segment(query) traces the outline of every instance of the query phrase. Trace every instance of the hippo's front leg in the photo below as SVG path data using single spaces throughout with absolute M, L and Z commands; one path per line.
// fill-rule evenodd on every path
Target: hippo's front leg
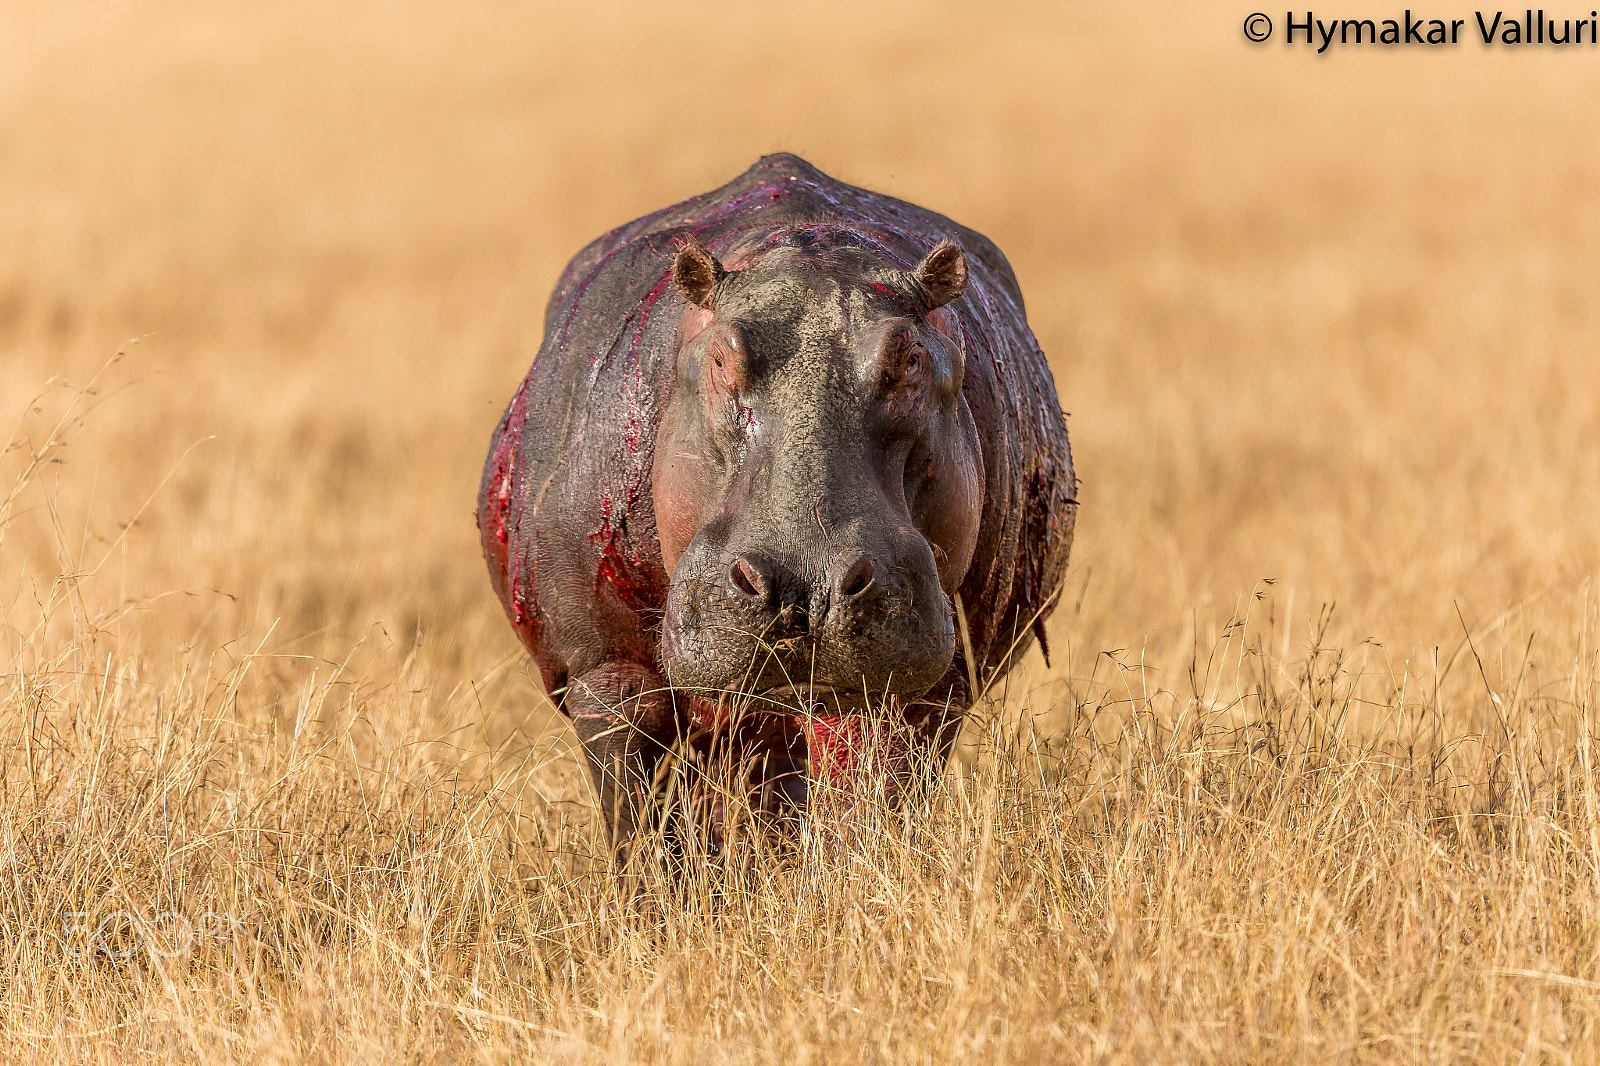
M 570 683 L 564 704 L 586 753 L 598 800 L 619 868 L 626 869 L 634 858 L 636 838 L 647 826 L 657 768 L 675 742 L 677 733 L 670 692 L 656 671 L 629 661 L 612 661 L 601 664 Z

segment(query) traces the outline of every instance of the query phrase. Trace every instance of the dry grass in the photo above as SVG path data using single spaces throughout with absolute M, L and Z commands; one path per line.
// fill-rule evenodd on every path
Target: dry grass
M 710 10 L 654 5 L 601 17 L 524 4 L 451 4 L 449 16 L 375 5 L 104 5 L 0 10 L 0 419 L 19 419 L 0 473 L 0 1053 L 4 1061 L 1600 1061 L 1600 315 L 1593 298 L 1600 158 L 1581 117 L 1600 80 L 1588 53 L 1301 54 L 1243 44 L 1239 9 L 1201 5 L 1109 15 L 986 6 Z M 614 898 L 567 730 L 538 692 L 481 572 L 470 509 L 487 434 L 536 347 L 544 295 L 567 255 L 607 226 L 719 182 L 772 148 L 799 150 L 827 171 L 936 206 L 991 234 L 1013 258 L 1071 418 L 1086 502 L 1049 668 L 1031 659 L 970 732 L 948 785 L 910 818 L 863 822 L 841 848 L 774 858 L 753 848 L 636 907 Z

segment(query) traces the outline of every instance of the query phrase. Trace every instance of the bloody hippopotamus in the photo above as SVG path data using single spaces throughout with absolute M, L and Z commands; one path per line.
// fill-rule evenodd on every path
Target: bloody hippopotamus
M 543 345 L 494 433 L 479 496 L 478 524 L 492 582 L 514 628 L 582 742 L 614 846 L 624 855 L 654 809 L 664 756 L 731 740 L 739 780 L 757 807 L 804 804 L 808 785 L 873 771 L 895 800 L 912 765 L 942 766 L 970 702 L 1038 638 L 1066 568 L 1077 506 L 1066 426 L 1048 365 L 1026 322 L 1022 294 L 1004 254 L 982 235 L 930 210 L 836 181 L 791 154 L 767 156 L 729 184 L 619 227 L 583 249 L 565 269 L 547 305 Z

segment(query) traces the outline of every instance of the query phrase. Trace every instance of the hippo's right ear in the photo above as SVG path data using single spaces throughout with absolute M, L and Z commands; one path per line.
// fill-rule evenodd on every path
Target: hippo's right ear
M 676 287 L 686 301 L 707 310 L 711 310 L 713 297 L 717 286 L 728 273 L 716 258 L 692 233 L 685 240 L 678 250 L 673 266 L 673 276 Z
M 912 279 L 926 310 L 931 311 L 943 306 L 962 295 L 968 283 L 968 269 L 964 254 L 958 245 L 948 240 L 941 240 L 912 272 Z

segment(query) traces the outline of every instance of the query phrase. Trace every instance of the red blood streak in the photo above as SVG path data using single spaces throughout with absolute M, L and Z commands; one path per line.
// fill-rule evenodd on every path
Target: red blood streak
M 490 492 L 478 519 L 481 527 L 485 521 L 493 538 L 486 546 L 493 566 L 499 571 L 511 610 L 511 620 L 520 640 L 536 655 L 540 639 L 537 606 L 533 591 L 532 566 L 516 536 L 521 520 L 521 499 L 514 493 L 522 432 L 526 421 L 527 392 L 520 389 L 508 409 L 495 439 L 490 460 Z
M 905 738 L 897 732 L 860 716 L 815 716 L 804 719 L 802 725 L 807 740 L 812 778 L 820 782 L 843 783 L 865 771 L 878 771 L 898 776 L 904 769 L 906 750 Z
M 643 562 L 637 551 L 627 544 L 625 533 L 625 506 L 623 515 L 614 515 L 613 500 L 609 491 L 604 491 L 601 501 L 602 523 L 600 528 L 590 533 L 588 539 L 599 542 L 599 554 L 593 590 L 598 597 L 606 587 L 612 588 L 627 605 L 637 610 L 648 610 L 652 604 L 647 590 L 641 588 L 635 578 L 633 568 L 641 566 Z M 630 499 L 626 502 L 631 505 L 634 493 L 630 491 Z
M 707 729 L 713 729 L 726 724 L 731 716 L 731 709 L 720 702 L 697 696 L 680 696 L 679 699 L 685 703 L 688 717 L 695 726 Z

